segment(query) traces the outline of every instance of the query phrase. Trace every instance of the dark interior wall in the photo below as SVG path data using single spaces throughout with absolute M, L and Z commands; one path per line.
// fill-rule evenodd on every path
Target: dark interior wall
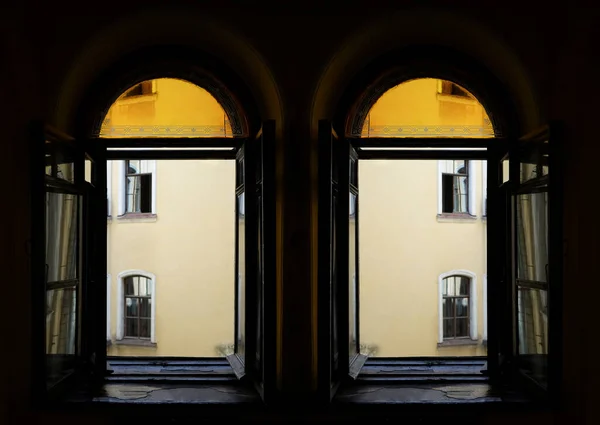
M 309 307 L 316 290 L 315 272 L 316 150 L 315 127 L 320 118 L 332 118 L 345 85 L 372 59 L 393 48 L 419 41 L 454 46 L 484 62 L 509 88 L 524 121 L 532 128 L 552 117 L 563 121 L 566 127 L 567 184 L 565 295 L 565 389 L 566 413 L 556 418 L 575 423 L 600 423 L 593 401 L 598 392 L 593 385 L 600 375 L 596 365 L 594 306 L 598 288 L 596 274 L 598 225 L 594 218 L 593 173 L 596 167 L 596 82 L 599 69 L 595 56 L 599 39 L 595 23 L 599 15 L 595 9 L 525 10 L 518 3 L 499 6 L 458 1 L 451 11 L 444 7 L 417 8 L 395 4 L 395 13 L 388 2 L 352 2 L 343 10 L 325 7 L 274 10 L 264 6 L 234 6 L 225 1 L 214 7 L 169 6 L 135 0 L 127 2 L 104 1 L 93 8 L 86 4 L 75 10 L 69 2 L 25 2 L 1 13 L 2 51 L 1 83 L 3 141 L 0 145 L 8 182 L 0 243 L 8 300 L 0 310 L 4 332 L 3 355 L 12 361 L 2 374 L 0 413 L 6 415 L 6 423 L 22 423 L 29 416 L 27 404 L 30 335 L 29 286 L 27 263 L 28 218 L 28 156 L 25 125 L 32 118 L 42 118 L 64 130 L 71 128 L 78 101 L 97 72 L 134 47 L 168 41 L 194 44 L 221 58 L 247 82 L 264 117 L 278 120 L 278 213 L 284 217 L 279 224 L 279 282 L 282 293 L 281 349 L 289 354 L 280 364 L 284 391 L 304 395 L 314 383 L 315 356 L 314 311 Z M 26 8 L 39 12 L 26 14 Z M 48 417 L 38 416 L 40 424 Z

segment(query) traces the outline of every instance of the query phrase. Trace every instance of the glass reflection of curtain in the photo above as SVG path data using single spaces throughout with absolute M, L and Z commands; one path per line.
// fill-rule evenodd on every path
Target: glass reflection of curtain
M 547 283 L 548 246 L 547 241 L 547 193 L 523 194 L 517 197 L 518 235 L 518 278 L 536 282 Z M 519 351 L 523 354 L 542 354 L 547 353 L 547 292 L 542 289 L 529 289 L 521 288 L 519 292 L 518 302 L 519 322 Z
M 455 212 L 463 213 L 468 212 L 467 205 L 468 183 L 466 176 L 454 176 L 454 200 Z

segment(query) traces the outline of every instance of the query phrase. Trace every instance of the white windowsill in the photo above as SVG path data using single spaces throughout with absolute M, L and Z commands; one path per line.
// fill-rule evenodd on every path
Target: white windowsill
M 150 213 L 128 213 L 121 216 L 117 216 L 117 222 L 138 223 L 148 223 L 157 221 L 157 215 Z
M 451 213 L 443 213 L 437 215 L 437 222 L 466 223 L 477 222 L 477 215 L 472 215 L 465 213 L 457 213 L 459 214 Z

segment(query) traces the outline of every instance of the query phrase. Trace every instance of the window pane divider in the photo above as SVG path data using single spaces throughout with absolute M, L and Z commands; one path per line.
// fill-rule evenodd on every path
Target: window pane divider
M 520 279 L 516 278 L 516 283 L 519 288 L 533 289 L 548 290 L 548 283 L 540 281 L 536 281 L 524 279 Z
M 70 279 L 68 280 L 57 281 L 47 282 L 46 285 L 46 289 L 47 291 L 68 288 L 74 288 L 78 287 L 80 282 L 79 279 Z

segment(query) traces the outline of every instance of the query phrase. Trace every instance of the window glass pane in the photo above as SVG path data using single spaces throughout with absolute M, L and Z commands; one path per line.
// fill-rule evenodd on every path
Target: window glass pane
M 125 321 L 126 326 L 125 335 L 127 337 L 139 337 L 139 320 L 136 316 L 136 318 L 126 318 Z
M 468 317 L 469 313 L 469 299 L 467 298 L 457 298 L 455 299 L 456 307 L 456 317 Z
M 149 319 L 140 318 L 140 325 L 139 323 L 140 329 L 140 333 L 139 337 L 142 338 L 150 338 L 151 334 L 151 320 Z
M 351 358 L 359 351 L 358 342 L 357 319 L 357 267 L 356 260 L 357 256 L 356 247 L 356 236 L 357 232 L 356 221 L 356 214 L 355 214 L 357 202 L 357 197 L 354 193 L 350 193 L 349 196 L 351 208 L 350 207 L 349 226 L 349 283 L 349 351 Z
M 443 322 L 443 327 L 444 325 L 443 332 L 444 338 L 453 338 L 454 336 L 454 320 L 453 318 L 451 319 L 444 319 Z
M 547 192 L 524 194 L 516 196 L 517 220 L 517 277 L 521 279 L 540 282 L 548 282 L 548 201 L 548 196 Z
M 85 181 L 89 183 L 93 183 L 92 179 L 93 167 L 94 166 L 92 161 L 86 158 L 85 163 L 85 167 L 84 171 L 85 175 L 84 174 Z
M 456 285 L 455 283 L 456 281 L 454 276 L 445 279 L 446 283 L 446 293 L 448 296 L 452 296 L 456 295 L 455 288 L 456 290 Z
M 129 174 L 136 174 L 141 173 L 140 160 L 128 160 L 127 163 L 127 169 L 126 173 Z
M 468 212 L 468 177 L 455 176 L 453 180 L 454 206 L 454 212 L 460 213 L 464 213 Z
M 237 208 L 238 214 L 237 218 L 238 234 L 237 259 L 237 284 L 236 288 L 237 292 L 237 328 L 236 353 L 243 357 L 245 354 L 245 289 L 246 282 L 245 275 L 245 193 L 243 192 L 237 196 Z
M 151 299 L 149 298 L 141 298 L 139 299 L 140 311 L 140 317 L 147 318 L 151 318 Z
M 53 282 L 73 279 L 77 278 L 77 272 L 79 256 L 78 251 L 78 203 L 79 197 L 75 195 L 50 192 L 46 192 L 46 264 L 47 282 Z
M 139 293 L 137 293 L 141 296 L 146 296 L 150 295 L 150 280 L 144 277 L 138 277 L 139 281 Z
M 524 288 L 518 288 L 518 344 L 519 362 L 524 371 L 529 374 L 539 382 L 545 384 L 547 377 L 548 330 L 548 313 L 547 292 L 543 290 Z
M 467 166 L 467 161 L 463 160 L 454 160 L 453 163 L 453 172 L 456 174 L 462 174 L 466 175 L 468 173 Z
M 71 157 L 62 157 L 59 153 L 57 156 L 58 163 L 57 166 L 57 177 L 63 180 L 65 180 L 71 183 L 75 181 L 75 167 Z
M 529 143 L 522 145 L 520 153 L 521 157 L 520 168 L 520 182 L 523 183 L 536 178 L 539 178 L 548 174 L 548 143 L 537 143 Z
M 451 298 L 444 298 L 442 301 L 442 308 L 443 312 L 442 313 L 444 318 L 452 318 L 454 315 L 454 307 L 455 299 Z
M 125 279 L 125 294 L 128 295 L 133 295 L 137 294 L 137 281 L 133 279 L 135 278 L 133 277 L 129 277 Z
M 468 337 L 469 335 L 469 320 L 466 318 L 457 318 L 456 321 L 456 333 L 455 337 Z
M 469 283 L 470 279 L 464 276 L 457 276 L 456 278 L 455 276 L 456 290 L 456 295 L 469 295 Z
M 139 312 L 139 299 L 137 298 L 131 298 L 127 297 L 125 301 L 126 311 L 125 313 L 127 317 L 134 317 L 138 316 Z
M 76 287 L 46 291 L 46 333 L 45 337 L 46 345 L 47 384 L 50 386 L 62 378 L 73 369 L 75 356 L 77 352 L 76 345 L 77 313 L 77 306 Z
M 502 183 L 509 181 L 510 177 L 510 159 L 506 158 L 502 160 Z

